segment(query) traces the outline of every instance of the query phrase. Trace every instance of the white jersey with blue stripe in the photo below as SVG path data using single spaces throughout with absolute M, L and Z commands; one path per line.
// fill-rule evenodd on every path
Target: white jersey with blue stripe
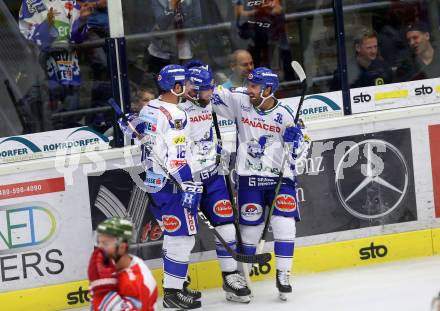
M 213 124 L 212 109 L 212 105 L 210 104 L 205 107 L 201 107 L 194 104 L 189 101 L 185 101 L 178 106 L 187 113 L 190 123 L 190 140 L 188 152 L 190 153 L 190 164 L 193 175 L 214 169 L 216 165 L 217 147 L 217 141 Z
M 186 113 L 175 104 L 168 103 L 159 99 L 151 100 L 148 105 L 143 107 L 139 114 L 139 118 L 145 122 L 144 136 L 143 141 L 152 148 L 152 152 L 148 153 L 145 149 L 143 151 L 142 160 L 148 159 L 153 166 L 147 173 L 147 181 L 152 179 L 152 187 L 156 182 L 156 187 L 160 187 L 158 175 L 163 176 L 167 175 L 161 167 L 165 167 L 179 182 L 182 181 L 192 180 L 191 172 L 188 162 L 190 156 L 187 152 L 190 139 L 190 129 L 189 120 Z
M 277 101 L 275 106 L 269 110 L 263 111 L 253 108 L 245 88 L 238 88 L 231 91 L 220 86 L 215 89 L 212 101 L 214 111 L 227 118 L 237 120 L 238 139 L 237 154 L 237 162 L 236 166 L 238 175 L 243 176 L 254 176 L 277 177 L 280 171 L 283 154 L 283 141 L 282 136 L 286 127 L 294 125 L 294 121 L 295 115 L 293 110 L 281 101 Z M 285 168 L 284 176 L 291 179 L 294 175 L 294 171 Z M 289 152 L 289 163 L 294 164 L 293 160 Z M 285 165 L 286 168 L 290 167 L 290 165 Z

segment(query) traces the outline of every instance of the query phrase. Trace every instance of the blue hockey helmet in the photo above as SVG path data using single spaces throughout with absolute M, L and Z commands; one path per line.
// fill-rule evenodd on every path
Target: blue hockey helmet
M 161 69 L 157 78 L 158 84 L 161 90 L 165 91 L 169 91 L 174 90 L 175 84 L 179 83 L 183 86 L 185 85 L 186 75 L 186 71 L 185 67 L 176 64 L 172 64 L 166 66 Z
M 264 89 L 270 86 L 272 89 L 272 93 L 274 93 L 277 89 L 279 85 L 279 82 L 278 75 L 268 68 L 264 67 L 258 67 L 251 71 L 248 76 L 248 81 L 260 85 L 262 85 Z
M 187 79 L 190 83 L 195 91 L 203 91 L 213 89 L 215 84 L 214 83 L 212 72 L 208 69 L 204 67 L 193 67 L 189 69 L 188 70 Z
M 198 67 L 202 67 L 206 65 L 201 61 L 197 59 L 193 59 L 195 60 L 192 60 L 184 64 L 184 66 L 187 70 L 191 68 Z

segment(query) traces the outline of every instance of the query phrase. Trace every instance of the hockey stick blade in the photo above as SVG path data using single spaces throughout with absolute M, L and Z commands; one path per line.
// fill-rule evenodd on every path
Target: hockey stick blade
M 299 78 L 302 83 L 306 78 L 306 75 L 303 68 L 302 67 L 297 61 L 292 61 L 291 63 L 291 67 L 292 67 Z
M 272 256 L 270 253 L 265 253 L 253 255 L 247 255 L 239 253 L 235 253 L 237 255 L 232 257 L 237 261 L 245 263 L 254 264 L 264 265 L 265 264 L 271 260 Z
M 234 260 L 245 263 L 254 264 L 258 263 L 259 264 L 264 264 L 269 261 L 270 261 L 271 257 L 270 253 L 259 254 L 255 255 L 247 255 L 239 253 L 232 249 L 224 239 L 211 223 L 204 213 L 199 208 L 198 215 L 201 221 L 212 231 L 219 241 L 230 255 L 231 255 Z
M 300 100 L 297 109 L 294 121 L 295 125 L 298 122 L 301 109 L 302 105 L 304 101 L 305 95 L 307 91 L 307 84 L 306 80 L 307 78 L 303 68 L 297 61 L 292 61 L 291 64 L 292 67 L 299 78 L 301 82 L 301 88 L 302 88 Z

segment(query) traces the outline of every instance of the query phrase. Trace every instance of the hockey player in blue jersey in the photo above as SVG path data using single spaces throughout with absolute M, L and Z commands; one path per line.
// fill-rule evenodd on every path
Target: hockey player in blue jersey
M 265 211 L 274 199 L 274 190 L 280 171 L 285 145 L 290 150 L 288 165 L 285 169 L 284 176 L 279 192 L 276 198 L 273 215 L 270 219 L 274 237 L 274 250 L 276 258 L 276 285 L 280 293 L 280 298 L 285 299 L 285 294 L 292 292 L 289 279 L 294 251 L 296 231 L 295 222 L 300 220 L 300 214 L 296 194 L 295 163 L 306 155 L 310 143 L 301 122 L 294 124 L 295 112 L 288 106 L 274 96 L 279 84 L 278 76 L 266 67 L 255 68 L 249 75 L 247 89 L 237 89 L 230 91 L 221 87 L 216 88 L 212 100 L 213 108 L 218 114 L 228 118 L 237 120 L 238 141 L 237 156 L 238 192 L 238 203 L 240 211 L 240 226 L 243 242 L 243 252 L 250 254 L 255 253 L 257 244 L 261 236 L 265 219 Z
M 197 210 L 203 188 L 202 183 L 193 181 L 193 176 L 189 162 L 190 156 L 188 150 L 190 138 L 190 121 L 186 112 L 177 106 L 185 95 L 186 69 L 178 65 L 168 65 L 161 70 L 158 76 L 157 81 L 162 93 L 159 98 L 151 101 L 140 112 L 138 117 L 133 120 L 133 124 L 142 135 L 142 143 L 149 145 L 151 149 L 142 146 L 142 160 L 147 166 L 145 184 L 150 196 L 149 208 L 160 223 L 164 231 L 163 249 L 164 287 L 163 305 L 165 309 L 182 310 L 197 309 L 201 307 L 201 302 L 197 300 L 200 296 L 196 297 L 183 286 L 187 278 L 190 255 L 195 243 L 195 234 L 197 234 Z M 138 138 L 124 121 L 120 121 L 121 127 L 126 134 L 130 134 L 134 138 Z M 176 183 L 181 186 L 179 191 Z
M 221 173 L 222 169 L 219 165 L 217 156 L 221 151 L 215 138 L 211 104 L 210 100 L 213 94 L 214 82 L 211 71 L 204 67 L 194 67 L 188 69 L 187 77 L 186 96 L 187 100 L 179 105 L 187 114 L 190 121 L 190 136 L 191 140 L 188 152 L 190 153 L 190 164 L 195 180 L 200 180 L 203 184 L 203 192 L 200 206 L 202 211 L 214 226 L 216 230 L 232 248 L 236 249 L 236 233 L 234 223 L 234 213 L 225 181 L 225 176 Z M 245 280 L 238 272 L 237 263 L 216 238 L 216 252 L 221 268 L 223 279 L 223 287 L 225 291 L 227 300 L 245 303 L 250 302 L 250 291 L 247 287 Z

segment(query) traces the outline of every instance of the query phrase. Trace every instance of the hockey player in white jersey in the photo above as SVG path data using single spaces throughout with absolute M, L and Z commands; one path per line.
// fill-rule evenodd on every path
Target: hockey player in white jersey
M 289 160 L 279 192 L 276 198 L 273 215 L 270 219 L 274 237 L 274 250 L 276 258 L 276 285 L 280 293 L 280 297 L 284 300 L 285 294 L 293 292 L 289 278 L 292 265 L 296 232 L 295 222 L 300 220 L 299 208 L 296 196 L 295 162 L 306 155 L 309 144 L 308 139 L 304 139 L 304 129 L 301 122 L 294 124 L 295 112 L 281 101 L 275 98 L 274 94 L 279 84 L 277 75 L 267 68 L 261 67 L 255 69 L 249 74 L 247 89 L 238 89 L 230 91 L 221 87 L 216 88 L 212 100 L 213 108 L 218 114 L 228 118 L 237 120 L 238 140 L 237 156 L 238 192 L 238 204 L 240 211 L 240 225 L 243 242 L 243 252 L 249 254 L 254 254 L 263 229 L 265 218 L 265 211 L 271 204 L 274 198 L 274 190 L 280 171 L 285 143 L 290 147 Z
M 188 115 L 177 104 L 181 101 L 185 93 L 186 69 L 178 65 L 168 65 L 161 70 L 157 79 L 162 93 L 159 98 L 151 101 L 140 111 L 139 116 L 132 120 L 137 132 L 142 134 L 142 144 L 147 144 L 150 148 L 143 147 L 142 161 L 147 165 L 145 184 L 150 195 L 149 208 L 164 229 L 163 254 L 164 282 L 163 281 L 164 292 L 163 305 L 165 309 L 180 310 L 200 309 L 202 303 L 183 286 L 187 278 L 190 255 L 195 243 L 195 235 L 197 231 L 197 210 L 203 188 L 202 183 L 193 181 L 187 150 L 190 135 Z M 126 134 L 130 134 L 134 138 L 139 138 L 124 121 L 120 121 L 121 127 Z M 181 190 L 177 190 L 176 183 L 180 185 Z
M 190 136 L 191 140 L 189 149 L 190 157 L 190 164 L 194 179 L 203 182 L 203 191 L 200 208 L 226 242 L 234 249 L 236 248 L 236 233 L 234 223 L 234 214 L 223 174 L 219 174 L 219 163 L 217 155 L 221 152 L 215 138 L 212 113 L 212 107 L 210 103 L 214 87 L 214 81 L 211 71 L 203 67 L 188 68 L 186 91 L 186 101 L 178 105 L 186 112 L 190 121 Z M 223 288 L 226 293 L 227 300 L 245 303 L 250 302 L 250 291 L 246 285 L 245 279 L 238 273 L 237 263 L 216 238 L 216 252 L 220 263 L 223 279 Z

